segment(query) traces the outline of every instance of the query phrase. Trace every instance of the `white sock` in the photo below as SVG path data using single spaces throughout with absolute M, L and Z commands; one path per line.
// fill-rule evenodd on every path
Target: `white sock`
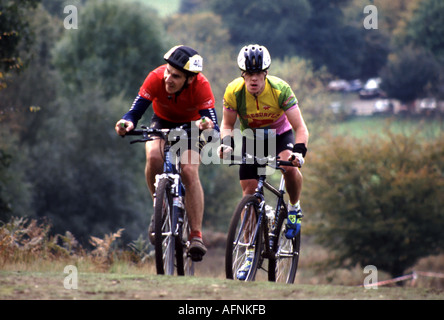
M 247 249 L 246 251 L 246 255 L 249 259 L 250 258 L 254 257 L 255 250 L 253 249 Z
M 298 200 L 296 204 L 292 205 L 290 201 L 288 201 L 288 207 L 287 207 L 289 212 L 292 211 L 296 211 L 300 209 L 300 201 Z

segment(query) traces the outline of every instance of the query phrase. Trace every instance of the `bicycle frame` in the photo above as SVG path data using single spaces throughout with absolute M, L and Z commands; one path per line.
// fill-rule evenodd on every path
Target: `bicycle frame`
M 277 189 L 266 180 L 266 175 L 261 175 L 258 180 L 258 185 L 255 192 L 254 196 L 259 199 L 259 213 L 258 222 L 253 239 L 256 244 L 256 238 L 258 235 L 260 227 L 262 223 L 262 219 L 265 219 L 264 228 L 264 237 L 266 245 L 264 255 L 265 258 L 273 258 L 274 254 L 272 251 L 274 242 L 277 236 L 274 230 L 269 230 L 268 225 L 269 227 L 268 218 L 265 212 L 265 201 L 264 188 L 270 191 L 277 197 L 277 201 L 275 209 L 276 216 L 275 218 L 276 222 L 281 211 L 280 208 L 284 204 L 285 184 L 284 176 L 282 175 L 280 180 L 279 189 Z
M 285 239 L 283 232 L 287 215 L 287 209 L 284 202 L 285 188 L 284 167 L 294 166 L 291 162 L 278 160 L 272 163 L 268 161 L 264 164 L 263 158 L 259 158 L 251 156 L 245 156 L 241 158 L 233 155 L 231 165 L 246 163 L 251 164 L 251 162 L 247 162 L 247 157 L 253 157 L 259 168 L 269 166 L 282 172 L 278 189 L 267 181 L 265 170 L 259 175 L 257 186 L 254 193 L 249 195 L 244 195 L 234 211 L 227 238 L 226 257 L 225 267 L 227 278 L 233 279 L 240 267 L 245 268 L 247 262 L 246 253 L 248 249 L 254 252 L 254 256 L 250 255 L 251 267 L 246 275 L 241 275 L 239 280 L 254 281 L 258 268 L 267 271 L 269 281 L 284 280 L 288 283 L 293 283 L 298 261 L 300 240 Z M 274 206 L 275 212 L 274 216 L 269 214 L 268 204 Z M 268 271 L 263 268 L 264 259 L 268 259 Z M 272 194 L 266 194 L 267 190 Z M 239 264 L 244 260 L 244 264 Z M 251 215 L 252 211 L 256 214 Z

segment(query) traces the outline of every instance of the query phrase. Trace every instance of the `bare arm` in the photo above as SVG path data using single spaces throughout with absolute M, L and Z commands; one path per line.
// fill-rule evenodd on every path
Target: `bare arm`
M 305 122 L 303 118 L 300 110 L 298 106 L 287 111 L 286 110 L 286 115 L 292 127 L 295 132 L 295 144 L 299 143 L 303 143 L 307 148 L 309 137 L 309 133 Z
M 233 131 L 237 118 L 237 112 L 231 111 L 225 108 L 223 110 L 223 117 L 221 125 L 221 142 L 223 141 L 225 137 L 232 137 L 233 135 Z M 222 148 L 222 146 L 218 148 L 219 158 L 224 158 L 228 156 L 234 150 L 231 148 Z
M 292 161 L 294 166 L 301 167 L 304 162 L 304 158 L 309 139 L 309 135 L 307 127 L 300 111 L 299 106 L 286 111 L 286 115 L 292 127 L 295 132 L 295 146 L 291 154 L 288 159 L 288 161 Z M 304 144 L 302 146 L 297 144 Z

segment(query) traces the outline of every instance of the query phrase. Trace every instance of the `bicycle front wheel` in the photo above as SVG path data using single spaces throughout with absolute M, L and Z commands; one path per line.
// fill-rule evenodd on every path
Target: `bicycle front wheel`
M 240 202 L 234 212 L 232 218 L 227 236 L 227 242 L 225 260 L 226 277 L 229 279 L 236 279 L 244 281 L 254 281 L 258 266 L 260 262 L 263 249 L 263 235 L 262 226 L 258 225 L 258 199 L 252 195 L 246 195 Z M 249 265 L 247 263 L 247 254 L 250 258 Z M 251 252 L 255 253 L 251 256 Z
M 155 233 L 155 246 L 156 268 L 157 274 L 162 274 L 173 275 L 175 266 L 174 265 L 175 255 L 174 257 L 175 247 L 175 241 L 172 226 L 172 217 L 173 203 L 170 191 L 171 181 L 167 179 L 161 179 L 158 184 L 156 191 L 154 211 Z
M 287 239 L 285 236 L 285 223 L 288 213 L 286 207 L 282 205 L 277 223 L 275 232 L 278 234 L 273 245 L 273 250 L 276 254 L 274 259 L 269 259 L 269 267 L 268 272 L 269 280 L 272 281 L 281 282 L 290 284 L 294 283 L 298 265 L 300 248 L 301 233 L 301 229 L 294 239 Z
M 186 213 L 184 215 L 184 220 L 182 226 L 182 236 L 176 237 L 176 245 L 175 243 L 176 248 L 177 270 L 177 275 L 194 276 L 194 263 L 188 253 L 190 242 L 188 241 L 191 229 L 188 221 L 188 217 Z

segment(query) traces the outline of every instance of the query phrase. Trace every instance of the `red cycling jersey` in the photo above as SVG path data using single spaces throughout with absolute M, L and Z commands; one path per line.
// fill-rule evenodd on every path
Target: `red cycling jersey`
M 187 122 L 200 119 L 199 110 L 209 109 L 214 108 L 215 100 L 209 82 L 202 73 L 197 74 L 191 84 L 178 95 L 168 93 L 165 88 L 164 72 L 166 68 L 165 64 L 150 72 L 139 91 L 140 96 L 151 101 L 154 112 L 157 116 L 165 120 L 173 122 Z

